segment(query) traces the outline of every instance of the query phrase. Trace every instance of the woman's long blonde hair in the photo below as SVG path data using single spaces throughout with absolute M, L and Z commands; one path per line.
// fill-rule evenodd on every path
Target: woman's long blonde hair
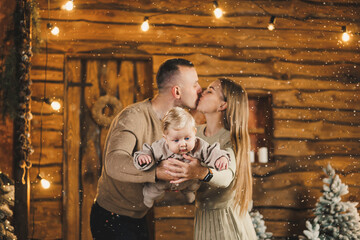
M 225 129 L 230 130 L 231 139 L 236 159 L 236 172 L 234 180 L 233 188 L 235 192 L 235 207 L 240 207 L 240 215 L 243 215 L 248 209 L 249 204 L 252 199 L 252 179 L 251 164 L 249 159 L 250 143 L 250 139 L 248 129 L 248 119 L 249 115 L 248 96 L 246 91 L 238 84 L 229 79 L 223 78 L 219 78 L 220 81 L 224 98 L 227 103 L 227 107 L 225 111 L 224 118 L 225 119 L 224 124 Z

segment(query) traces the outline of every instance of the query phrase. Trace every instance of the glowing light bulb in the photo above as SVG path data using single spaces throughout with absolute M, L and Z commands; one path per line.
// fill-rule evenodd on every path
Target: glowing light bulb
M 269 22 L 268 29 L 268 30 L 273 31 L 275 28 L 274 24 L 270 23 Z
M 221 18 L 223 14 L 222 10 L 220 8 L 216 8 L 214 11 L 214 14 L 216 18 Z
M 50 186 L 51 185 L 49 181 L 43 178 L 40 180 L 40 182 L 41 184 L 44 189 L 48 189 Z
M 145 32 L 149 30 L 149 19 L 150 18 L 146 17 L 145 16 L 144 21 L 141 26 L 141 30 Z
M 58 35 L 60 31 L 58 27 L 56 26 L 55 26 L 51 29 L 51 33 L 56 36 Z
M 346 32 L 345 31 L 342 35 L 342 39 L 345 43 L 346 42 L 350 40 L 350 35 Z
M 73 10 L 74 6 L 73 2 L 74 1 L 70 0 L 64 5 L 63 4 L 63 9 L 68 10 L 66 11 L 70 11 Z
M 61 106 L 60 102 L 57 101 L 55 100 L 51 102 L 51 105 L 52 109 L 57 111 L 60 110 Z
M 343 32 L 342 36 L 342 40 L 345 42 L 349 41 L 350 39 L 350 35 L 347 31 L 347 30 L 346 26 L 342 26 L 342 32 Z
M 275 16 L 271 16 L 269 23 L 267 28 L 268 28 L 269 31 L 273 31 L 275 28 Z
M 214 9 L 215 7 L 214 14 L 216 18 L 221 18 L 223 14 L 222 8 L 221 10 L 219 7 L 219 5 L 217 1 L 213 1 Z

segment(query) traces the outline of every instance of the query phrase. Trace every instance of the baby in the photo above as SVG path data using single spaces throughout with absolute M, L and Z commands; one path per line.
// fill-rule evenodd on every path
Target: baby
M 166 114 L 162 121 L 163 138 L 155 142 L 151 145 L 143 144 L 143 150 L 134 153 L 134 164 L 137 169 L 146 171 L 151 168 L 154 164 L 169 158 L 175 158 L 182 161 L 187 162 L 183 155 L 183 153 L 198 159 L 207 166 L 219 170 L 227 169 L 230 158 L 228 153 L 220 148 L 218 143 L 210 145 L 205 141 L 195 136 L 196 132 L 195 121 L 191 115 L 185 110 L 179 107 L 174 107 Z M 199 188 L 200 184 L 198 180 L 189 180 L 179 184 L 174 184 L 164 181 L 159 181 L 155 183 L 145 183 L 143 190 L 144 200 L 144 204 L 149 208 L 153 206 L 154 201 L 163 197 L 166 190 L 180 190 L 184 195 L 189 203 L 195 201 L 195 191 Z

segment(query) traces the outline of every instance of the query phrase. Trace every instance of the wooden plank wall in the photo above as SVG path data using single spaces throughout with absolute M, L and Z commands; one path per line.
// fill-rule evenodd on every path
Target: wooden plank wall
M 46 60 L 46 54 L 43 53 L 34 55 L 32 65 L 31 77 L 33 82 L 32 89 L 32 112 L 33 116 L 32 125 L 32 142 L 35 152 L 30 158 L 34 165 L 30 170 L 31 188 L 31 199 L 30 216 L 31 222 L 29 228 L 30 239 L 57 239 L 62 237 L 62 212 L 63 168 L 64 142 L 63 138 L 64 128 L 64 113 L 62 108 L 58 111 L 54 111 L 49 105 L 44 103 L 41 99 L 45 96 L 49 98 L 54 98 L 60 101 L 63 107 L 64 91 L 64 80 L 63 76 L 64 66 L 64 54 L 49 54 Z M 41 176 L 47 179 L 52 183 L 50 189 L 43 189 L 35 179 L 40 170 Z M 47 64 L 46 78 L 45 82 L 45 67 Z M 40 141 L 42 141 L 42 151 L 40 148 Z M 42 139 L 40 139 L 41 131 L 42 127 Z
M 269 231 L 273 232 L 276 238 L 293 237 L 304 230 L 304 219 L 311 217 L 311 211 L 320 195 L 323 174 L 320 168 L 331 162 L 351 191 L 344 199 L 354 201 L 360 201 L 360 188 L 358 184 L 360 177 L 360 113 L 359 74 L 360 62 L 359 37 L 360 7 L 358 0 L 280 0 L 272 1 L 264 0 L 218 1 L 226 15 L 221 19 L 216 19 L 212 14 L 213 7 L 210 1 L 176 1 L 149 1 L 75 0 L 76 7 L 71 13 L 61 9 L 64 0 L 50 1 L 50 21 L 61 29 L 59 36 L 48 35 L 46 27 L 48 13 L 46 0 L 39 0 L 42 20 L 42 38 L 48 37 L 49 58 L 47 76 L 47 95 L 63 99 L 63 86 L 64 56 L 68 54 L 89 53 L 98 55 L 111 53 L 142 52 L 153 56 L 153 74 L 164 60 L 174 57 L 184 57 L 194 62 L 198 72 L 201 86 L 206 87 L 208 83 L 224 75 L 242 84 L 252 94 L 271 94 L 273 99 L 274 139 L 273 161 L 265 165 L 254 164 L 253 170 L 255 178 L 254 205 L 264 216 Z M 63 138 L 63 112 L 54 112 L 44 105 L 43 112 L 43 156 L 41 162 L 41 172 L 52 179 L 54 187 L 45 191 L 32 184 L 32 213 L 35 220 L 32 238 L 42 239 L 62 239 L 62 164 L 64 143 Z M 34 97 L 42 97 L 44 84 L 45 48 L 44 43 L 42 52 L 34 57 L 32 74 Z M 32 106 L 34 116 L 32 137 L 36 152 L 32 159 L 35 165 L 32 171 L 32 180 L 36 173 L 36 165 L 39 155 L 39 138 L 41 102 L 34 100 Z M 344 44 L 340 41 L 342 24 L 354 34 L 350 42 Z M 140 31 L 140 24 L 145 16 L 150 16 L 150 30 L 145 33 Z M 271 32 L 266 28 L 270 15 L 276 16 L 276 29 Z

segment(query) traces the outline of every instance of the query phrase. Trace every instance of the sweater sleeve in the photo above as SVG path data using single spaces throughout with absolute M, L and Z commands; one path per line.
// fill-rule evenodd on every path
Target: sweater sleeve
M 137 139 L 136 134 L 141 134 L 141 130 L 137 122 L 135 120 L 137 116 L 128 111 L 120 115 L 115 121 L 119 122 L 111 129 L 107 140 L 107 144 L 104 156 L 105 160 L 104 163 L 105 170 L 110 177 L 116 180 L 124 182 L 142 183 L 143 182 L 155 182 L 155 168 L 145 171 L 138 170 L 134 165 L 132 154 L 135 150 L 137 145 Z
M 229 186 L 233 180 L 235 176 L 236 168 L 236 163 L 234 151 L 230 148 L 226 148 L 226 150 L 228 153 L 230 157 L 230 160 L 228 169 L 220 171 L 213 170 L 213 177 L 209 182 L 209 184 L 216 187 L 225 188 Z
M 154 161 L 153 150 L 151 146 L 149 144 L 145 143 L 144 145 L 143 143 L 143 149 L 134 153 L 134 164 L 136 168 L 143 171 L 148 170 L 154 165 Z M 138 157 L 141 155 L 148 155 L 150 156 L 152 160 L 150 163 L 142 165 L 139 164 Z
M 228 161 L 230 161 L 230 157 L 228 152 L 224 150 L 220 149 L 220 144 L 217 142 L 216 142 L 212 144 L 211 145 L 202 139 L 200 138 L 198 138 L 199 143 L 201 152 L 201 161 L 202 161 L 208 166 L 215 169 L 216 168 L 215 165 L 216 160 L 217 160 L 222 157 L 226 157 Z

